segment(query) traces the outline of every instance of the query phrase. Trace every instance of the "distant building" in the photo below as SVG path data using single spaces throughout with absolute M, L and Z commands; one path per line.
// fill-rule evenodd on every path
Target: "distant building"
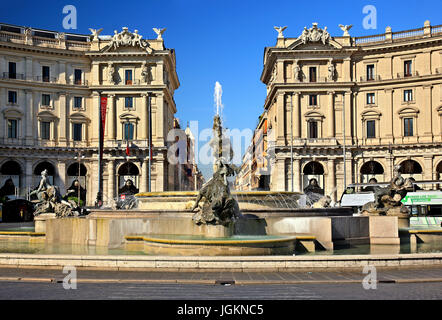
M 352 37 L 346 32 L 342 37 L 331 37 L 326 28 L 319 27 L 316 23 L 305 29 L 299 37 L 291 38 L 278 37 L 276 46 L 264 48 L 264 68 L 260 80 L 267 85 L 267 96 L 264 106 L 269 127 L 275 132 L 274 158 L 271 164 L 270 189 L 292 191 L 291 171 L 293 167 L 293 191 L 303 191 L 311 178 L 316 178 L 326 194 L 331 194 L 335 198 L 344 191 L 345 184 L 367 182 L 373 176 L 380 182 L 390 181 L 394 166 L 400 164 L 403 176 L 412 176 L 417 180 L 441 179 L 442 167 L 442 26 L 431 26 L 427 20 L 423 28 L 394 32 L 389 27 L 384 34 L 361 37 Z M 291 147 L 293 147 L 293 162 L 291 162 Z
M 195 139 L 188 125 L 185 130 L 181 129 L 179 120 L 175 118 L 174 120 L 175 136 L 175 143 L 182 143 L 181 147 L 185 150 L 184 154 L 180 155 L 178 149 L 175 154 L 176 158 L 180 160 L 175 173 L 174 181 L 171 183 L 176 191 L 196 191 L 200 189 L 204 182 L 203 176 L 197 165 L 197 162 L 195 156 Z M 179 141 L 181 137 L 181 141 Z
M 99 94 L 108 99 L 105 112 L 103 182 L 104 200 L 116 197 L 117 191 L 127 179 L 132 179 L 140 192 L 148 191 L 148 150 L 149 146 L 148 105 L 150 98 L 152 125 L 152 191 L 173 190 L 177 167 L 167 162 L 167 134 L 173 127 L 174 115 L 177 111 L 174 99 L 174 92 L 180 85 L 176 71 L 175 50 L 166 48 L 161 37 L 146 40 L 139 35 L 137 30 L 132 32 L 125 28 L 111 36 L 101 36 L 97 30 L 91 35 L 72 34 L 4 24 L 0 24 L 0 188 L 10 176 L 23 194 L 25 187 L 35 187 L 38 183 L 41 170 L 48 169 L 51 181 L 62 188 L 68 187 L 79 174 L 82 186 L 87 190 L 87 205 L 94 204 L 98 190 Z M 80 150 L 82 154 L 80 164 L 76 157 Z

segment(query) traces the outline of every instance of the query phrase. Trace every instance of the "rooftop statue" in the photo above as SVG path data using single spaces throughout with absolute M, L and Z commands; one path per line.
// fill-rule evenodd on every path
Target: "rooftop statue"
M 304 27 L 304 29 L 302 33 L 298 39 L 301 39 L 303 44 L 305 44 L 309 42 L 317 42 L 321 41 L 324 45 L 329 41 L 330 37 L 330 35 L 325 26 L 324 29 L 322 29 L 318 28 L 318 23 L 313 23 L 311 28 L 307 30 L 307 27 Z
M 280 27 L 275 26 L 274 28 L 278 33 L 278 38 L 284 38 L 283 32 L 287 27 L 288 26 Z
M 98 29 L 94 29 L 90 28 L 89 29 L 91 33 L 92 39 L 94 41 L 98 41 L 99 38 L 98 37 L 101 32 L 102 32 L 103 28 Z
M 352 25 L 345 25 L 339 24 L 339 26 L 344 33 L 343 34 L 344 37 L 350 36 L 349 32 L 348 31 L 354 26 Z
M 110 42 L 105 50 L 107 51 L 111 49 L 116 49 L 122 46 L 126 46 L 139 47 L 149 52 L 152 50 L 146 40 L 142 39 L 142 35 L 138 34 L 138 30 L 135 30 L 133 34 L 129 31 L 127 27 L 122 27 L 123 32 L 118 33 L 117 30 L 114 30 L 114 34 Z
M 162 28 L 153 28 L 153 30 L 157 35 L 157 39 L 155 40 L 163 40 L 162 35 L 166 30 L 166 28 L 160 29 Z

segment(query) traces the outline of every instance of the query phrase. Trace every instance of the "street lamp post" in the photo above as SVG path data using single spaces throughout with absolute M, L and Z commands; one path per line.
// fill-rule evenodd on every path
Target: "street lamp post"
M 294 189 L 294 183 L 293 178 L 294 180 L 293 163 L 293 93 L 291 96 L 291 129 L 290 127 L 291 133 L 291 141 L 290 145 L 291 161 L 291 190 L 293 193 Z

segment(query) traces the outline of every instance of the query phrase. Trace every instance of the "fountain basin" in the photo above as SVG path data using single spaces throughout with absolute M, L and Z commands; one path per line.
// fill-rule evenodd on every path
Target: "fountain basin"
M 294 192 L 282 192 L 260 191 L 240 191 L 236 192 L 231 192 L 232 195 L 238 203 L 239 207 L 242 212 L 250 210 L 266 210 L 275 208 L 290 209 L 299 208 L 298 200 L 302 197 L 306 197 L 302 193 Z M 154 192 L 140 193 L 135 195 L 138 200 L 138 209 L 145 210 L 170 210 L 185 211 L 190 209 L 193 205 L 198 193 L 197 191 L 174 191 L 172 192 Z
M 126 236 L 125 249 L 129 251 L 143 251 L 148 254 L 161 255 L 184 256 L 249 256 L 272 255 L 292 255 L 294 252 L 296 236 L 243 236 L 221 237 L 212 237 L 181 235 L 170 235 L 148 234 L 146 235 L 132 235 Z

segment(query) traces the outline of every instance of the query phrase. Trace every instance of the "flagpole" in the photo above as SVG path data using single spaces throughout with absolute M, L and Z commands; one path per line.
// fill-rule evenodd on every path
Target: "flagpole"
M 103 150 L 103 137 L 102 122 L 101 101 L 101 91 L 98 91 L 99 99 L 98 99 L 99 127 L 99 147 L 98 154 L 99 152 L 98 163 L 98 190 L 96 200 L 96 207 L 100 207 L 102 204 L 102 195 L 103 183 L 102 172 Z
M 152 122 L 151 113 L 151 97 L 149 93 L 148 96 L 148 111 L 148 139 L 148 192 L 151 192 L 151 168 L 152 150 L 152 125 L 151 127 Z

